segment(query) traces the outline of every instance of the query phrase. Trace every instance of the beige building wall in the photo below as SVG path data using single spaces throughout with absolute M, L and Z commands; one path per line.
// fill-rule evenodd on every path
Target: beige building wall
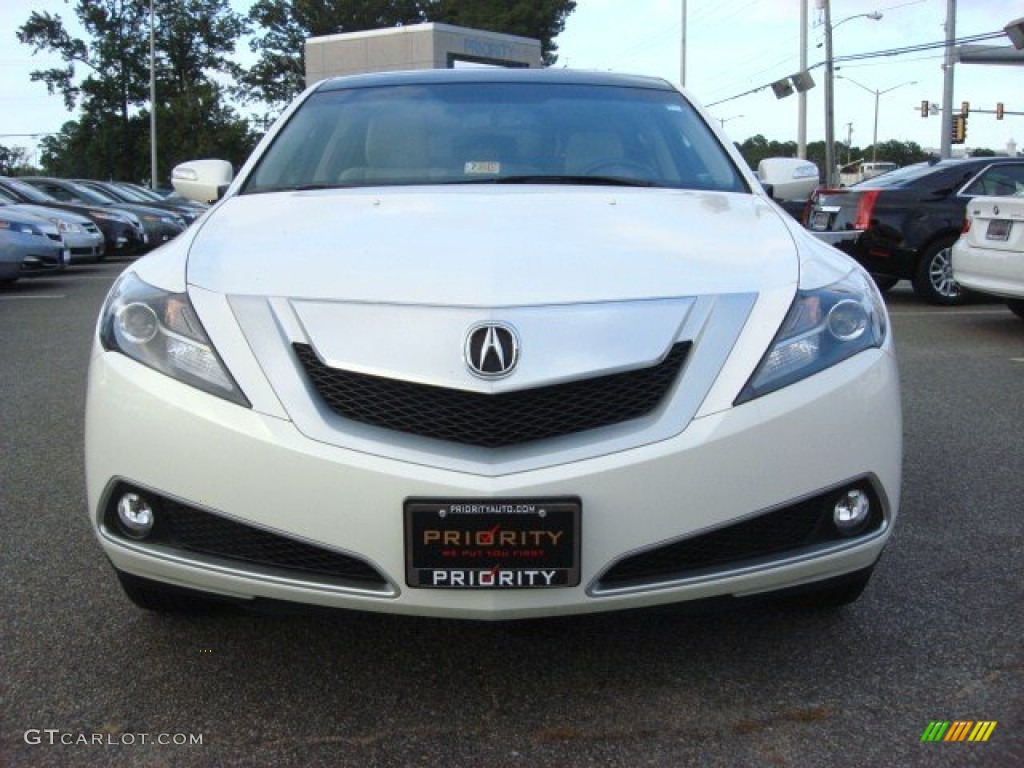
M 306 86 L 328 77 L 374 72 L 442 68 L 467 65 L 485 65 L 538 68 L 542 66 L 540 40 L 433 23 L 310 38 L 305 43 Z

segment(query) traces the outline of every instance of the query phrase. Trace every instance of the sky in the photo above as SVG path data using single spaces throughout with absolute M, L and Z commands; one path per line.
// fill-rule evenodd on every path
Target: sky
M 799 71 L 801 0 L 687 0 L 686 89 L 720 121 L 731 138 L 740 142 L 758 133 L 770 140 L 797 141 L 797 96 L 777 100 L 770 88 L 737 98 L 731 98 Z M 872 143 L 876 92 L 884 92 L 878 98 L 878 140 L 913 141 L 928 149 L 940 146 L 941 117 L 920 117 L 922 100 L 941 104 L 943 93 L 943 51 L 933 50 L 838 64 L 835 88 L 835 138 L 864 148 Z M 559 66 L 652 75 L 679 82 L 683 0 L 578 0 L 576 11 L 568 17 L 565 31 L 557 38 Z M 31 81 L 29 72 L 61 63 L 49 53 L 35 53 L 17 40 L 16 31 L 34 10 L 49 11 L 74 24 L 72 6 L 60 0 L 0 0 L 0 144 L 36 150 L 36 135 L 59 131 L 64 122 L 76 116 L 65 109 L 61 96 L 48 94 L 45 84 Z M 946 0 L 831 0 L 834 58 L 945 40 Z M 972 108 L 993 110 L 1000 100 L 1008 111 L 1024 112 L 1024 66 L 956 65 L 953 106 L 969 101 Z M 996 32 L 1024 14 L 1022 0 L 957 0 L 956 37 Z M 969 118 L 967 146 L 1002 150 L 1012 138 L 1024 152 L 1024 114 L 997 121 L 994 115 L 974 114 Z M 824 67 L 811 70 L 817 86 L 808 92 L 807 141 L 824 139 Z M 816 0 L 809 0 L 808 65 L 824 61 L 823 30 Z M 247 10 L 250 0 L 233 0 L 236 9 Z M 880 12 L 877 22 L 859 15 Z M 1005 36 L 990 44 L 1008 47 Z M 250 55 L 243 43 L 238 59 Z

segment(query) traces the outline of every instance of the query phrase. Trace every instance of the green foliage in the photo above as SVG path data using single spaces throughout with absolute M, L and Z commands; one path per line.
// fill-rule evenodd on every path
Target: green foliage
M 879 143 L 877 149 L 877 160 L 894 162 L 901 167 L 927 160 L 930 156 L 916 142 L 891 140 Z M 863 152 L 863 156 L 869 159 L 873 156 L 870 146 Z
M 0 145 L 0 175 L 6 176 L 29 175 L 37 171 L 29 161 L 29 153 L 24 147 L 8 147 L 4 145 Z
M 552 66 L 557 60 L 557 47 L 553 41 L 564 29 L 567 18 L 576 8 L 576 0 L 532 0 L 513 2 L 506 0 L 435 0 L 425 4 L 428 20 L 465 27 L 509 34 L 540 40 L 542 45 L 542 54 L 545 66 Z
M 59 134 L 41 141 L 43 165 L 48 172 L 62 175 L 138 180 L 148 177 L 150 169 L 149 129 L 150 35 L 150 0 L 78 0 L 73 9 L 86 34 L 81 38 L 72 38 L 59 15 L 35 10 L 17 33 L 19 40 L 37 51 L 58 53 L 65 66 L 32 72 L 32 80 L 44 82 L 51 94 L 61 94 L 69 110 L 80 108 L 80 119 L 67 123 Z M 230 0 L 163 0 L 154 4 L 155 63 L 158 160 L 158 171 L 166 174 L 173 165 L 197 155 L 197 149 L 212 147 L 222 149 L 221 156 L 241 163 L 254 141 L 247 124 L 226 105 L 226 89 L 217 78 L 229 77 L 236 82 L 241 70 L 230 58 L 241 35 L 248 31 L 245 18 L 231 10 Z

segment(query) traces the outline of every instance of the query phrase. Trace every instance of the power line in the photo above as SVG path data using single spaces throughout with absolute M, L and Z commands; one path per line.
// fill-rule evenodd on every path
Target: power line
M 854 61 L 861 61 L 878 58 L 889 57 L 945 48 L 947 44 L 946 40 L 932 43 L 928 43 L 859 54 L 852 54 L 833 58 L 833 63 L 842 63 Z M 952 41 L 954 45 L 959 45 L 1001 38 L 1005 33 L 1000 29 L 999 31 L 968 36 Z M 708 108 L 752 94 L 770 87 L 772 83 L 765 83 L 736 95 L 703 105 Z M 824 61 L 811 65 L 808 70 L 816 69 L 826 65 Z

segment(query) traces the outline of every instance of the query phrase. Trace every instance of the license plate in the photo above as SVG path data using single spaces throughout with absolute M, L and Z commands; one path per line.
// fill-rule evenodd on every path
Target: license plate
M 580 529 L 581 507 L 579 499 L 562 497 L 553 499 L 457 500 L 413 499 L 405 502 L 406 576 L 409 587 L 451 589 L 539 589 L 577 586 L 580 582 Z
M 1012 224 L 1011 220 L 1003 220 L 995 219 L 989 221 L 986 233 L 986 240 L 1007 241 L 1008 239 Z
M 822 210 L 813 212 L 811 219 L 811 230 L 823 231 L 828 230 L 831 212 Z

